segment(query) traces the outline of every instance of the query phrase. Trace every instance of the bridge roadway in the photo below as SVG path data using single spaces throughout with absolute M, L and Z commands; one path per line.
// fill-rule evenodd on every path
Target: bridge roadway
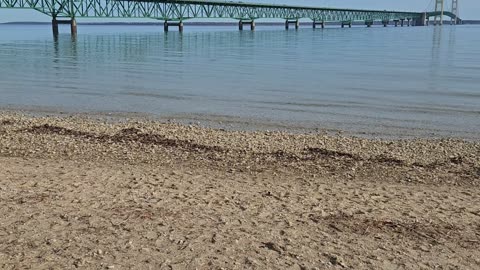
M 423 26 L 434 13 L 392 11 L 326 8 L 301 6 L 295 6 L 272 4 L 263 4 L 227 1 L 218 1 L 210 0 L 206 1 L 194 0 L 0 0 L 0 8 L 27 9 L 33 9 L 52 17 L 52 25 L 54 34 L 58 34 L 58 24 L 70 24 L 72 34 L 76 34 L 77 30 L 76 18 L 148 18 L 164 21 L 164 30 L 168 31 L 169 26 L 178 26 L 180 31 L 184 30 L 183 22 L 188 19 L 199 18 L 224 18 L 237 19 L 239 23 L 239 29 L 243 30 L 244 24 L 250 25 L 251 30 L 255 30 L 255 20 L 263 18 L 278 18 L 285 19 L 285 26 L 287 30 L 290 24 L 294 24 L 295 28 L 299 28 L 299 19 L 306 18 L 313 20 L 313 27 L 319 25 L 323 28 L 327 22 L 339 22 L 342 27 L 347 26 L 352 27 L 352 22 L 360 21 L 371 27 L 375 21 L 381 21 L 385 27 L 391 22 L 403 26 L 405 21 L 407 25 Z M 444 13 L 448 16 L 455 16 L 452 14 Z

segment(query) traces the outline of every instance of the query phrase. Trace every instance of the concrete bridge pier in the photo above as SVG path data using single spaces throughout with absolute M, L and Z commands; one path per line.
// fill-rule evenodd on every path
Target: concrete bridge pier
M 342 21 L 341 26 L 343 28 L 347 25 L 348 25 L 350 29 L 352 26 L 352 21 Z
M 240 20 L 239 23 L 239 30 L 242 31 L 243 31 L 244 27 L 243 28 L 244 24 L 249 25 L 250 25 L 251 32 L 252 31 L 254 31 L 256 26 L 255 21 L 253 20 Z
M 58 36 L 59 35 L 59 31 L 58 22 L 56 18 L 57 17 L 53 17 L 52 22 L 52 31 L 54 36 Z
M 183 32 L 184 28 L 184 24 L 182 20 L 181 20 L 177 22 L 170 22 L 167 20 L 165 20 L 164 25 L 164 32 L 168 32 L 169 30 L 169 26 L 178 26 L 178 28 L 179 32 Z
M 389 20 L 383 20 L 382 23 L 384 27 L 387 27 L 389 23 Z
M 404 25 L 404 23 L 405 19 L 400 19 L 400 24 L 402 28 Z
M 399 20 L 394 20 L 395 27 L 398 27 Z
M 313 28 L 315 29 L 317 25 L 321 25 L 322 30 L 325 26 L 325 22 L 324 20 L 318 21 L 317 22 L 314 18 L 313 23 Z
M 287 19 L 285 23 L 285 29 L 287 30 L 289 29 L 289 25 L 291 24 L 295 24 L 295 29 L 298 30 L 300 25 L 299 21 L 298 19 L 294 20 L 291 20 Z
M 371 27 L 373 25 L 374 21 L 372 20 L 367 20 L 366 19 L 365 24 L 367 27 Z
M 77 35 L 77 23 L 75 19 L 73 17 L 70 23 L 71 29 L 71 35 L 73 36 Z
M 74 36 L 77 34 L 77 23 L 74 17 L 69 20 L 58 20 L 57 17 L 54 16 L 52 20 L 52 31 L 54 36 L 58 36 L 59 34 L 59 24 L 66 24 L 70 25 L 71 35 Z
M 415 26 L 424 26 L 428 25 L 428 17 L 426 13 L 423 13 L 421 17 L 416 19 L 415 20 Z
M 407 25 L 409 28 L 410 24 L 411 18 L 407 18 Z

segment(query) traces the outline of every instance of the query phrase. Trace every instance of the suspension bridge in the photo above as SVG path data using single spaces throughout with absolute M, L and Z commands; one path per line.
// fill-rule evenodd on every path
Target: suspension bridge
M 443 24 L 443 16 L 451 17 L 451 23 L 456 24 L 461 22 L 458 16 L 458 0 L 452 0 L 452 10 L 445 10 L 445 0 L 435 0 L 435 10 L 430 12 L 415 12 L 355 9 L 345 9 L 267 4 L 209 0 L 205 1 L 197 0 L 0 0 L 0 8 L 15 9 L 32 9 L 51 17 L 53 33 L 58 34 L 58 24 L 70 24 L 72 35 L 77 33 L 77 18 L 129 18 L 142 19 L 146 18 L 164 21 L 164 30 L 168 31 L 170 26 L 178 27 L 178 31 L 183 31 L 185 20 L 197 18 L 226 18 L 238 20 L 240 30 L 244 30 L 244 25 L 249 25 L 251 30 L 255 30 L 255 20 L 269 18 L 284 19 L 286 30 L 292 23 L 297 30 L 300 24 L 299 19 L 311 19 L 313 28 L 319 26 L 323 28 L 328 23 L 334 22 L 339 24 L 343 27 L 351 27 L 353 22 L 363 22 L 368 28 L 376 22 L 381 22 L 385 27 L 391 23 L 397 26 L 424 26 L 429 24 L 430 18 L 434 17 L 434 24 Z

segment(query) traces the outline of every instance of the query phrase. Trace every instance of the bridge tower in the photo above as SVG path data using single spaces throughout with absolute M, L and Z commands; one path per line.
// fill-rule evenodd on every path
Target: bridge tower
M 435 9 L 436 12 L 440 12 L 440 15 L 436 15 L 434 18 L 434 25 L 437 25 L 437 20 L 438 20 L 440 25 L 443 25 L 444 6 L 444 0 L 436 0 Z
M 458 0 L 452 0 L 452 10 L 451 10 L 452 12 L 455 16 L 456 17 L 451 19 L 451 24 L 457 24 L 458 20 L 459 11 L 458 10 Z

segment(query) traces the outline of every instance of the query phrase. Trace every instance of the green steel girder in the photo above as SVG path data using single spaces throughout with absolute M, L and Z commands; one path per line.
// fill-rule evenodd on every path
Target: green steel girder
M 382 20 L 417 19 L 422 17 L 422 13 L 414 12 L 406 12 L 325 8 L 280 5 L 258 4 L 239 2 L 199 1 L 180 0 L 176 1 L 168 0 L 0 0 L 0 8 L 13 8 L 34 9 L 47 15 L 54 17 L 89 18 L 146 18 L 166 20 L 184 20 L 194 18 L 223 18 L 244 19 L 275 18 L 290 19 L 309 18 L 313 20 L 328 21 L 353 21 Z

